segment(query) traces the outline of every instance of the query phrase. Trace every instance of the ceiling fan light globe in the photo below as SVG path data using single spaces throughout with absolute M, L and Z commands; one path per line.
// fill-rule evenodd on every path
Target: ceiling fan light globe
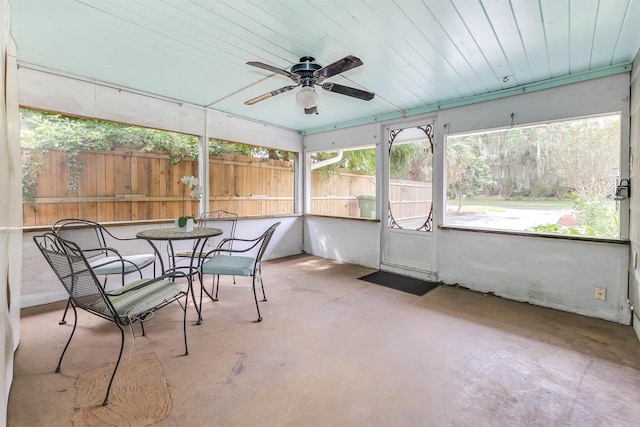
M 306 109 L 312 108 L 317 106 L 319 97 L 318 95 L 311 86 L 307 86 L 302 88 L 296 95 L 296 102 L 301 106 Z

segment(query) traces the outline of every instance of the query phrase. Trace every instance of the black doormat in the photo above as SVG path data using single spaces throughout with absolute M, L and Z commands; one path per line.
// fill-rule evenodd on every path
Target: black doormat
M 375 272 L 359 278 L 362 280 L 404 292 L 419 296 L 423 296 L 430 291 L 438 287 L 440 283 L 417 279 L 383 271 L 377 271 Z

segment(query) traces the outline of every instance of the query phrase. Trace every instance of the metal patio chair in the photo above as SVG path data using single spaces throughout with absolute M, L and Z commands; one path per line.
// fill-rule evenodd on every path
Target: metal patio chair
M 204 288 L 205 283 L 201 282 L 200 304 L 200 314 L 202 305 L 203 291 L 214 301 L 218 301 L 219 281 L 219 276 L 223 275 L 252 277 L 252 289 L 258 315 L 257 322 L 262 320 L 259 307 L 256 288 L 257 282 L 259 282 L 263 297 L 262 301 L 267 301 L 262 278 L 262 259 L 273 235 L 280 222 L 277 222 L 269 227 L 264 233 L 254 239 L 234 238 L 227 238 L 222 240 L 216 248 L 204 254 L 207 259 L 200 265 L 200 272 L 203 276 L 208 274 L 215 275 L 210 295 Z
M 188 303 L 187 299 L 188 291 L 183 291 L 183 285 L 174 281 L 180 277 L 186 278 L 190 286 L 190 277 L 180 272 L 175 271 L 156 278 L 141 279 L 109 292 L 105 291 L 83 251 L 76 243 L 63 239 L 54 233 L 49 232 L 42 235 L 33 237 L 34 242 L 51 267 L 69 295 L 69 301 L 74 313 L 73 328 L 58 362 L 55 372 L 60 372 L 62 361 L 76 330 L 78 316 L 77 309 L 81 309 L 114 323 L 120 331 L 121 341 L 117 360 L 108 385 L 103 405 L 108 405 L 110 390 L 122 356 L 125 340 L 124 326 L 129 326 L 133 330 L 133 323 L 140 323 L 143 336 L 147 335 L 143 323 L 151 319 L 156 311 L 174 302 L 178 302 L 183 311 L 183 328 L 185 356 L 188 352 L 186 329 L 186 314 Z
M 63 239 L 74 242 L 80 247 L 88 261 L 90 266 L 95 274 L 104 277 L 102 286 L 106 289 L 108 276 L 119 275 L 122 281 L 120 285 L 125 286 L 125 274 L 138 273 L 140 278 L 143 278 L 142 269 L 153 264 L 155 270 L 156 253 L 154 248 L 152 253 L 147 253 L 128 255 L 123 255 L 123 245 L 132 241 L 141 242 L 136 238 L 126 238 L 118 237 L 109 232 L 104 226 L 97 222 L 78 218 L 67 218 L 56 221 L 52 226 L 52 231 Z M 69 305 L 68 304 L 59 323 L 64 325 Z M 121 248 L 112 247 L 115 245 Z

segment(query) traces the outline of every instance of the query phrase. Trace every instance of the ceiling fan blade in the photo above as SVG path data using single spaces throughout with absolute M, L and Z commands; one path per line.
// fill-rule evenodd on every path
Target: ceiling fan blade
M 322 80 L 328 78 L 346 71 L 357 67 L 363 65 L 362 61 L 358 58 L 354 56 L 349 55 L 314 72 L 314 76 Z
M 289 91 L 293 89 L 298 86 L 291 85 L 290 86 L 286 86 L 273 91 L 269 92 L 257 97 L 250 100 L 244 102 L 245 105 L 252 105 L 256 103 L 267 99 L 285 92 Z
M 309 108 L 305 108 L 305 114 L 317 114 L 317 106 L 316 106 Z
M 246 64 L 269 71 L 291 78 L 294 82 L 299 83 L 299 76 L 290 72 L 264 63 L 251 61 Z
M 375 94 L 372 92 L 370 92 L 329 82 L 328 82 L 322 84 L 322 88 L 326 90 L 340 94 L 349 96 L 363 100 L 368 101 L 374 98 Z

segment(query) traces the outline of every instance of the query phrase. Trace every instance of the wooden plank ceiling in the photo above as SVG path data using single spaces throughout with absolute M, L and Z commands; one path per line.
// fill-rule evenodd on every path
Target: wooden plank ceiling
M 51 69 L 214 109 L 306 133 L 415 114 L 492 97 L 525 86 L 532 90 L 553 85 L 560 80 L 575 81 L 627 71 L 640 46 L 636 27 L 640 19 L 640 0 L 313 0 L 11 0 L 11 31 L 17 44 L 20 65 Z M 304 56 L 313 56 L 320 65 L 325 66 L 350 54 L 362 59 L 363 65 L 329 78 L 325 81 L 376 93 L 374 100 L 365 101 L 314 87 L 319 95 L 318 114 L 308 114 L 295 102 L 299 87 L 249 106 L 244 101 L 294 83 L 287 76 L 245 64 L 255 60 L 287 71 Z

